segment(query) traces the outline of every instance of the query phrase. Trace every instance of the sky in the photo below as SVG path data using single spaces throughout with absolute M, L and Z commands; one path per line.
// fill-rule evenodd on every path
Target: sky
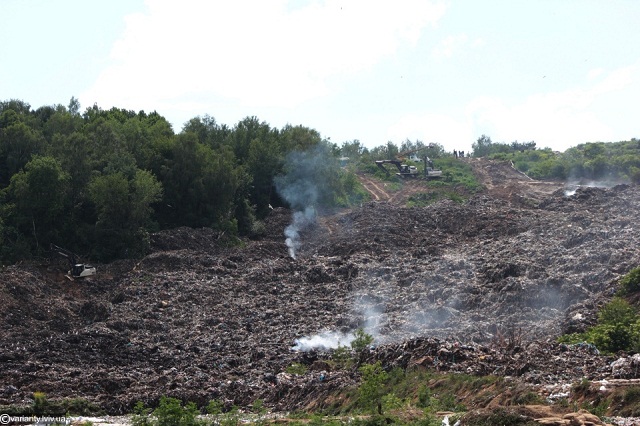
M 494 142 L 535 141 L 537 147 L 561 151 L 585 142 L 612 142 L 640 138 L 640 1 L 634 0 L 255 0 L 115 0 L 105 1 L 67 0 L 0 0 L 0 100 L 20 99 L 36 107 L 68 103 L 75 96 L 83 109 L 96 104 L 103 109 L 117 108 L 158 113 L 167 119 L 178 133 L 189 119 L 207 115 L 230 127 L 251 115 L 275 128 L 300 125 L 317 130 L 322 137 L 338 144 L 358 140 L 368 148 L 407 140 L 440 143 L 447 150 L 471 150 L 472 143 L 485 134 Z

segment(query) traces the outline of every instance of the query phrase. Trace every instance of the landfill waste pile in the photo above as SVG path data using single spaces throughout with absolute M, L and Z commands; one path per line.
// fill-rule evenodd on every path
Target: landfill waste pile
M 604 357 L 591 345 L 564 345 L 555 342 L 560 333 L 583 331 L 597 320 L 597 312 L 615 293 L 618 279 L 640 264 L 640 187 L 630 185 L 567 188 L 561 184 L 534 182 L 504 164 L 468 158 L 486 189 L 460 204 L 446 199 L 429 206 L 406 208 L 405 198 L 380 190 L 376 200 L 345 211 L 322 214 L 298 230 L 296 246 L 287 246 L 284 233 L 295 212 L 277 207 L 264 221 L 264 233 L 237 246 L 222 245 L 219 234 L 209 229 L 180 228 L 152 234 L 152 252 L 142 259 L 99 265 L 96 276 L 69 281 L 57 263 L 33 262 L 4 267 L 0 273 L 0 404 L 30 404 L 33 392 L 44 392 L 50 398 L 84 398 L 112 414 L 130 413 L 137 400 L 153 405 L 164 395 L 203 405 L 214 399 L 245 406 L 260 398 L 275 410 L 288 411 L 312 405 L 313 401 L 359 382 L 356 372 L 328 369 L 329 349 L 349 344 L 358 328 L 374 337 L 373 347 L 363 355 L 366 362 L 380 360 L 385 366 L 417 367 L 479 375 L 493 374 L 535 385 L 550 397 L 563 384 L 582 380 L 607 381 L 638 379 L 637 358 Z M 287 368 L 296 362 L 308 366 L 304 375 L 287 374 Z M 421 181 L 406 182 L 406 191 L 421 191 Z

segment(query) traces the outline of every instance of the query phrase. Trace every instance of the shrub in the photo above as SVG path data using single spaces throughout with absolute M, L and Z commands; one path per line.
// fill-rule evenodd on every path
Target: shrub
M 210 400 L 206 408 L 206 412 L 209 414 L 214 415 L 218 415 L 222 413 L 224 408 L 224 404 L 220 401 L 218 400 Z
M 371 335 L 367 334 L 362 328 L 358 328 L 354 333 L 355 337 L 351 344 L 351 348 L 358 354 L 369 348 L 374 339 Z
M 352 352 L 350 348 L 346 346 L 341 345 L 332 352 L 331 359 L 336 365 L 337 368 L 350 368 L 353 363 Z
M 384 386 L 388 378 L 388 375 L 382 367 L 380 360 L 374 364 L 367 364 L 360 367 L 360 371 L 362 375 L 362 382 L 358 389 L 359 396 L 358 400 L 361 406 L 371 412 L 376 412 L 381 415 L 382 413 L 382 398 L 384 394 Z
M 623 292 L 627 294 L 636 292 L 640 291 L 640 267 L 637 267 L 630 271 L 630 272 L 620 279 L 620 285 Z
M 307 368 L 304 364 L 298 363 L 293 363 L 285 369 L 286 373 L 296 375 L 303 375 L 307 372 Z
M 46 396 L 45 392 L 34 392 L 33 395 L 34 403 L 33 408 L 34 414 L 40 416 L 46 414 L 50 414 L 45 411 L 49 408 L 49 403 Z
M 154 410 L 153 414 L 157 419 L 157 426 L 193 426 L 197 425 L 196 417 L 198 413 L 196 405 L 192 402 L 187 403 L 183 408 L 180 399 L 165 397 L 163 396 L 158 407 Z
M 153 423 L 149 416 L 151 409 L 145 407 L 143 401 L 138 401 L 134 407 L 134 414 L 131 420 L 133 426 L 151 426 Z
M 593 344 L 600 350 L 605 352 L 614 353 L 620 351 L 637 350 L 640 346 L 640 318 L 633 307 L 625 300 L 620 297 L 614 297 L 608 304 L 603 307 L 598 316 L 598 324 L 583 333 L 566 335 L 561 337 L 559 341 L 567 343 L 577 343 L 583 341 Z
M 431 404 L 431 390 L 427 385 L 423 385 L 419 388 L 418 393 L 418 397 L 417 406 L 420 408 L 426 408 L 430 406 Z

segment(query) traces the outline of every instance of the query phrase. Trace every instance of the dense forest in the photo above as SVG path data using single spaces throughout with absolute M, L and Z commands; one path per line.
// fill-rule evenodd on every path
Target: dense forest
M 106 261 L 116 258 L 141 255 L 147 248 L 150 231 L 182 226 L 213 228 L 228 238 L 260 232 L 260 220 L 272 206 L 290 205 L 286 190 L 287 181 L 300 180 L 301 163 L 304 177 L 324 183 L 308 202 L 329 206 L 350 204 L 352 197 L 362 197 L 354 177 L 343 171 L 329 143 L 321 138 L 317 131 L 301 126 L 287 126 L 278 130 L 254 117 L 247 117 L 232 127 L 218 123 L 210 116 L 192 118 L 177 135 L 168 121 L 157 113 L 134 112 L 115 108 L 104 110 L 94 105 L 81 114 L 78 101 L 73 98 L 68 106 L 46 106 L 33 110 L 28 103 L 18 100 L 0 102 L 0 255 L 3 263 L 45 254 L 52 242 L 95 260 Z M 277 191 L 276 182 L 280 182 L 281 193 Z
M 275 128 L 255 117 L 247 117 L 231 128 L 208 115 L 191 118 L 177 134 L 169 122 L 156 112 L 147 113 L 115 108 L 104 110 L 95 105 L 81 112 L 78 100 L 73 97 L 68 106 L 58 105 L 33 108 L 20 100 L 0 101 L 0 262 L 5 263 L 46 254 L 51 243 L 66 247 L 88 258 L 101 261 L 142 255 L 148 249 L 150 232 L 182 226 L 213 228 L 232 243 L 235 237 L 259 235 L 262 228 L 262 220 L 272 207 L 285 206 L 300 210 L 308 206 L 330 208 L 360 203 L 367 198 L 353 171 L 378 172 L 373 160 L 395 158 L 409 152 L 420 151 L 436 161 L 436 166 L 452 165 L 453 155 L 436 143 L 426 145 L 420 141 L 389 142 L 373 149 L 366 148 L 357 140 L 336 144 L 322 138 L 318 131 L 300 125 Z M 640 141 L 584 144 L 561 153 L 536 148 L 535 142 L 494 143 L 484 134 L 473 145 L 472 156 L 511 160 L 517 168 L 535 178 L 564 179 L 577 178 L 640 181 Z M 469 181 L 449 168 L 444 174 L 445 179 L 461 185 Z

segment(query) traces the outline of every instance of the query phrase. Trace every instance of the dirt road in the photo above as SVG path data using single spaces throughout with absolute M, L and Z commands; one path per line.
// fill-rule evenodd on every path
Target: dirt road
M 484 192 L 490 196 L 512 203 L 535 205 L 559 189 L 563 188 L 564 183 L 556 181 L 539 181 L 531 178 L 515 169 L 510 162 L 490 160 L 482 158 L 466 158 L 459 161 L 466 161 L 471 166 L 476 177 L 484 188 Z M 406 179 L 393 184 L 380 180 L 373 176 L 362 173 L 358 173 L 358 180 L 371 195 L 373 201 L 384 201 L 400 206 L 405 205 L 411 196 L 421 192 L 429 192 L 430 190 L 423 179 Z

